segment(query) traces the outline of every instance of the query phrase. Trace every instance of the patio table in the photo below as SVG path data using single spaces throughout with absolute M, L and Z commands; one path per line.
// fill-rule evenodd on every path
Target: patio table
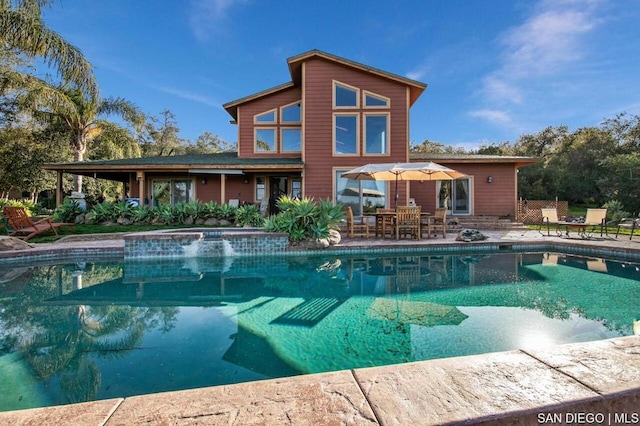
M 380 236 L 384 239 L 386 236 L 388 226 L 390 230 L 390 235 L 396 235 L 395 239 L 399 239 L 395 232 L 395 225 L 397 221 L 397 216 L 396 212 L 375 212 L 377 213 L 370 215 L 375 218 L 375 223 L 378 223 L 379 220 L 381 224 L 380 233 L 378 233 L 378 227 L 376 227 L 376 237 Z M 420 212 L 422 224 L 422 219 L 431 216 L 431 213 L 427 212 Z M 428 238 L 431 236 L 429 234 Z

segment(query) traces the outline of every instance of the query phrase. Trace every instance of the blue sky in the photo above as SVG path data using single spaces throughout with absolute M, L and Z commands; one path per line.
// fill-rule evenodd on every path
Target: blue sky
M 419 143 L 426 139 L 457 147 L 474 148 L 483 143 L 515 142 L 521 134 L 536 133 L 548 126 L 567 125 L 572 130 L 586 126 L 595 126 L 619 113 L 640 114 L 640 0 L 551 0 L 547 1 L 491 0 L 426 0 L 420 1 L 356 0 L 193 0 L 115 1 L 59 0 L 44 12 L 48 25 L 82 50 L 93 65 L 104 97 L 117 95 L 135 103 L 146 113 L 157 116 L 166 108 L 176 115 L 181 137 L 193 140 L 206 130 L 232 143 L 237 140 L 236 130 L 222 104 L 289 81 L 286 59 L 314 48 L 429 84 L 426 90 L 411 110 L 410 140 Z

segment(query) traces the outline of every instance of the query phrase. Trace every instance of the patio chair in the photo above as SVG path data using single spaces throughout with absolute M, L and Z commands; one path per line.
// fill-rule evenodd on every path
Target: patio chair
M 591 226 L 591 232 L 593 232 L 596 228 L 600 227 L 600 235 L 601 237 L 605 231 L 606 233 L 606 220 L 607 208 L 599 208 L 597 209 L 587 209 L 587 211 L 584 222 L 586 226 L 584 230 L 584 236 L 589 236 L 589 233 L 587 231 L 587 227 Z
M 551 225 L 561 225 L 565 223 L 559 220 L 557 210 L 556 208 L 541 208 L 541 214 L 542 218 L 541 222 L 539 226 L 539 232 L 544 235 L 541 230 L 545 224 L 547 228 L 547 236 L 550 236 L 550 229 Z M 560 236 L 561 232 L 556 228 L 557 235 Z
M 408 206 L 401 206 L 397 208 L 396 217 L 396 237 L 398 238 L 402 235 L 410 235 L 412 239 L 414 236 L 417 240 L 421 240 L 421 225 L 420 220 L 421 206 L 414 207 Z
M 364 216 L 354 216 L 353 212 L 350 206 L 345 207 L 346 219 L 347 234 L 349 238 L 358 237 L 362 237 L 369 238 L 369 227 L 368 218 Z
M 614 237 L 617 239 L 621 229 L 627 229 L 631 230 L 629 239 L 631 240 L 636 229 L 640 228 L 640 218 L 624 218 L 619 220 L 617 224 L 616 236 Z
M 375 227 L 375 236 L 378 237 L 385 238 L 388 234 L 392 239 L 395 235 L 395 209 L 376 208 Z
M 47 231 L 51 231 L 57 236 L 57 227 L 68 226 L 73 228 L 76 225 L 72 223 L 59 223 L 53 222 L 48 217 L 34 222 L 23 207 L 4 206 L 4 214 L 7 219 L 7 223 L 9 232 L 8 235 L 17 237 L 26 241 L 34 236 Z
M 422 228 L 421 232 L 426 231 L 429 238 L 432 232 L 436 236 L 439 229 L 442 233 L 442 237 L 446 238 L 447 208 L 437 208 L 435 211 L 433 216 L 427 216 L 425 223 L 422 224 Z

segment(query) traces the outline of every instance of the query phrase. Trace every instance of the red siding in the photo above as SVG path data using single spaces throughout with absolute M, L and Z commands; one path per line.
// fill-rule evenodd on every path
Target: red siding
M 300 157 L 301 153 L 280 153 L 277 151 L 272 153 L 254 152 L 254 116 L 279 107 L 290 104 L 301 99 L 301 90 L 298 86 L 293 88 L 276 93 L 271 96 L 262 97 L 256 100 L 242 105 L 238 110 L 239 135 L 238 146 L 238 156 L 244 158 L 295 157 Z M 276 125 L 265 124 L 259 127 L 277 127 L 279 138 L 280 126 Z M 292 127 L 290 126 L 281 126 L 284 127 Z
M 303 74 L 304 96 L 304 138 L 305 144 L 304 153 L 305 171 L 304 186 L 306 195 L 312 195 L 317 198 L 333 198 L 333 168 L 338 167 L 347 169 L 374 162 L 406 162 L 408 153 L 407 114 L 407 89 L 404 85 L 335 63 L 316 58 L 305 62 Z M 333 114 L 332 97 L 334 80 L 344 83 L 359 89 L 362 103 L 362 91 L 366 90 L 391 99 L 389 132 L 390 138 L 389 155 L 362 156 L 363 121 L 361 116 L 360 123 L 360 156 L 333 156 Z M 406 196 L 406 191 L 402 187 L 399 192 L 402 201 Z M 347 112 L 351 110 L 340 108 L 339 112 Z M 375 112 L 379 110 L 370 109 L 366 111 Z
M 517 177 L 515 165 L 507 163 L 465 164 L 466 163 L 440 162 L 441 164 L 462 172 L 472 177 L 472 214 L 477 215 L 500 216 L 509 215 L 515 218 L 517 197 L 516 192 Z M 436 182 L 411 182 L 411 197 L 415 199 L 417 204 L 422 206 L 424 211 L 434 211 L 436 207 Z M 492 177 L 492 183 L 487 182 L 488 175 Z

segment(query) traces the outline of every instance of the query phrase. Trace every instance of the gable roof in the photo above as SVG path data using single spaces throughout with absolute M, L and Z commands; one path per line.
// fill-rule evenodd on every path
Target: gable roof
M 237 108 L 243 104 L 302 84 L 302 64 L 311 59 L 318 58 L 336 63 L 400 83 L 409 87 L 410 93 L 410 104 L 412 106 L 426 88 L 427 84 L 369 66 L 334 55 L 318 50 L 314 49 L 287 59 L 292 81 L 269 89 L 252 94 L 224 104 L 222 105 L 232 117 L 237 121 Z

